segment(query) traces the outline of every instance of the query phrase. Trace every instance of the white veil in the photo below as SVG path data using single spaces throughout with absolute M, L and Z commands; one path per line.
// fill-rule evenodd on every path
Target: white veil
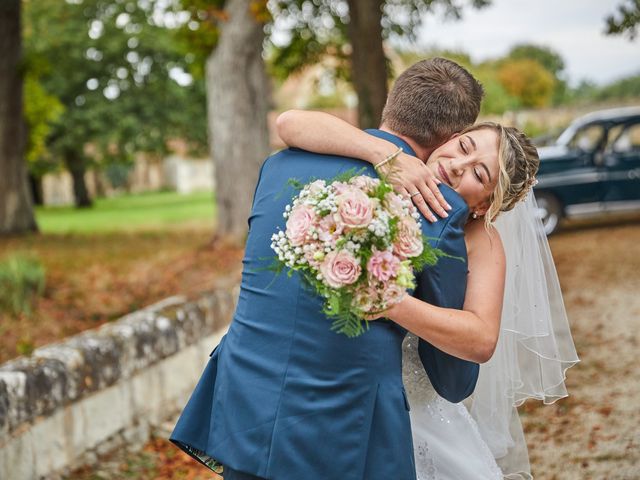
M 526 443 L 516 407 L 529 398 L 538 399 L 548 404 L 568 395 L 564 384 L 566 370 L 579 361 L 572 338 L 555 267 L 541 221 L 537 214 L 538 208 L 533 194 L 530 190 L 525 200 L 516 205 L 514 209 L 499 216 L 495 224 L 501 236 L 506 255 L 506 281 L 500 335 L 495 352 L 490 361 L 481 365 L 478 382 L 473 396 L 470 411 L 478 426 L 481 435 L 501 467 L 506 478 L 515 479 L 531 479 L 531 475 Z

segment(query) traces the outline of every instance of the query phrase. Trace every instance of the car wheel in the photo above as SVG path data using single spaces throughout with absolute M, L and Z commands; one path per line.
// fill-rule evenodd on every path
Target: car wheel
M 550 235 L 557 230 L 560 221 L 563 216 L 563 210 L 560 201 L 552 194 L 542 192 L 535 195 L 538 208 L 537 215 L 541 220 L 546 234 Z

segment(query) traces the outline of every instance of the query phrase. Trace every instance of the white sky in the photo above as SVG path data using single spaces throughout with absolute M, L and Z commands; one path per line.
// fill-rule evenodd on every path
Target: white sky
M 424 26 L 418 35 L 418 46 L 424 48 L 434 47 L 460 49 L 470 54 L 474 62 L 502 56 L 516 43 L 533 43 L 550 47 L 560 54 L 565 62 L 565 74 L 572 86 L 582 79 L 589 79 L 599 84 L 606 83 L 628 75 L 640 73 L 640 37 L 630 42 L 625 36 L 604 36 L 605 17 L 612 12 L 622 0 L 493 0 L 491 5 L 480 10 L 466 8 L 461 21 L 443 21 L 442 15 L 432 15 L 426 19 Z

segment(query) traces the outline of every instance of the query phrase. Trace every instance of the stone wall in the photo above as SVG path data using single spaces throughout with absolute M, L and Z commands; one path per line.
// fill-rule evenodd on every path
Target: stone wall
M 144 444 L 151 429 L 174 417 L 185 405 L 213 350 L 224 333 L 235 307 L 236 287 L 220 287 L 195 301 L 187 301 L 181 297 L 172 297 L 113 322 L 66 339 L 62 342 L 37 348 L 30 357 L 20 357 L 0 365 L 0 480 L 15 480 L 53 478 L 76 466 L 94 462 L 99 455 L 122 444 Z

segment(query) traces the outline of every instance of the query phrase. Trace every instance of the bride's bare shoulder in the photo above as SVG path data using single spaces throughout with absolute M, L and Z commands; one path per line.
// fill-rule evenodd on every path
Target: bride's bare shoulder
M 477 255 L 489 255 L 499 260 L 503 260 L 505 255 L 503 245 L 498 230 L 492 226 L 486 227 L 483 220 L 476 220 L 468 223 L 465 228 L 465 240 L 467 245 L 467 249 L 469 257 Z

